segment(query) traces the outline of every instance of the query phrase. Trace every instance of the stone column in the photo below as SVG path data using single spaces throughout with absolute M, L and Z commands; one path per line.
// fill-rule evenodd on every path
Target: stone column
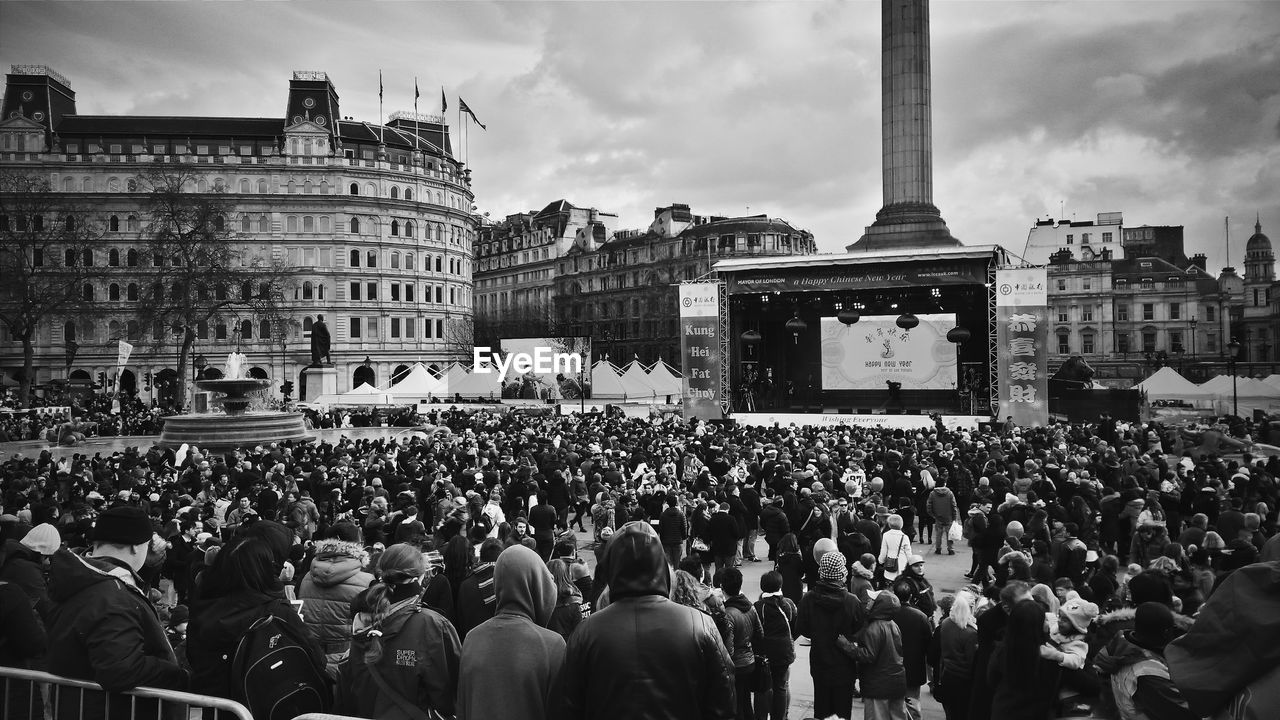
M 906 205 L 919 212 L 921 205 L 932 206 L 931 101 L 930 78 L 929 9 L 928 0 L 882 0 L 882 122 L 884 211 L 889 212 L 896 206 Z

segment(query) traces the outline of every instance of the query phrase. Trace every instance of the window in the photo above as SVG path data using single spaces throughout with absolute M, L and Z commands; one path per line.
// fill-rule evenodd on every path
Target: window
M 1183 342 L 1183 335 L 1181 331 L 1171 331 L 1169 334 L 1169 350 L 1176 353 L 1184 351 Z
M 1174 302 L 1169 304 L 1169 320 L 1177 320 L 1181 319 L 1181 303 Z
M 292 233 L 296 233 L 298 230 L 298 218 L 295 216 L 288 216 L 286 219 L 286 232 Z
M 366 300 L 371 300 L 369 301 L 377 300 L 378 294 L 377 290 L 379 285 L 375 282 L 368 282 L 366 288 Z
M 350 317 L 349 328 L 350 329 L 349 336 L 351 338 L 360 338 L 362 335 L 361 331 L 362 327 L 362 319 L 358 317 Z
M 360 225 L 359 218 L 354 217 L 350 219 L 349 226 L 349 232 L 352 234 L 359 234 L 360 230 Z
M 369 317 L 367 320 L 367 337 L 371 340 L 378 340 L 378 318 L 374 317 Z
M 1205 308 L 1206 320 L 1210 322 L 1215 321 L 1215 308 L 1212 306 L 1206 306 Z
M 112 301 L 119 301 L 121 293 L 120 291 L 120 287 L 118 284 L 112 283 L 109 287 L 108 299 Z
M 349 193 L 352 195 L 359 195 L 359 188 L 358 183 L 352 182 L 349 187 Z
M 360 300 L 361 284 L 358 282 L 350 282 L 350 295 L 349 300 L 355 301 Z
M 304 319 L 302 323 L 302 334 L 304 338 L 310 338 L 311 333 L 314 323 L 310 316 L 304 316 Z
M 404 284 L 404 298 L 406 302 L 414 302 L 414 284 L 410 283 Z
M 442 256 L 436 256 L 435 261 L 435 272 L 439 273 L 442 272 Z
M 1206 335 L 1206 340 L 1207 350 L 1210 352 L 1217 352 L 1218 348 L 1218 340 L 1216 334 L 1211 333 Z
M 1070 350 L 1069 335 L 1065 332 L 1057 335 L 1058 345 L 1058 354 L 1069 354 Z
M 410 221 L 406 221 L 404 227 L 404 236 L 412 238 L 414 235 L 414 224 Z
M 399 236 L 399 221 L 392 219 L 390 226 L 390 234 L 393 236 Z
M 239 325 L 239 334 L 241 339 L 248 340 L 253 337 L 253 321 L 245 319 Z
M 1081 350 L 1082 354 L 1095 354 L 1095 337 L 1093 333 L 1083 333 L 1081 336 Z
M 438 284 L 435 288 L 435 303 L 443 303 L 443 286 Z
M 436 331 L 436 337 L 443 339 L 444 325 L 443 319 L 438 319 L 435 321 Z
M 1111 243 L 1113 240 L 1113 233 L 1109 232 L 1103 232 L 1102 235 L 1102 241 L 1105 245 L 1105 243 Z
M 404 266 L 406 270 L 414 270 L 414 257 L 413 253 L 406 253 L 404 261 Z
M 305 233 L 315 233 L 315 221 L 313 216 L 304 216 L 302 222 L 302 231 Z
M 228 330 L 226 324 L 219 321 L 215 326 L 215 339 L 224 340 L 228 338 Z
M 393 185 L 390 190 L 390 199 L 399 199 L 399 188 Z
M 1066 291 L 1067 287 L 1065 279 L 1058 279 L 1057 282 L 1057 291 Z
M 376 251 L 368 251 L 366 259 L 366 267 L 373 268 L 377 267 L 377 255 Z
M 1069 309 L 1066 307 L 1059 307 L 1057 310 L 1057 317 L 1059 323 L 1066 323 L 1070 321 L 1069 313 Z
M 1116 317 L 1117 321 L 1122 321 L 1126 322 L 1129 321 L 1129 306 L 1126 304 L 1118 304 L 1116 307 Z
M 119 219 L 117 215 L 111 215 L 109 219 L 109 230 L 113 232 L 118 232 L 120 229 L 120 223 Z
M 76 254 L 74 249 L 69 248 L 64 251 L 64 259 L 63 263 L 65 267 L 73 267 L 76 263 Z
M 262 339 L 269 339 L 271 336 L 271 326 L 270 321 L 265 319 L 260 321 L 259 326 L 259 333 L 258 337 Z
M 258 182 L 258 193 L 265 194 L 269 191 L 269 187 L 267 181 L 264 179 L 260 179 Z
M 401 334 L 400 331 L 400 326 L 401 322 L 400 318 L 392 317 L 390 320 L 390 337 L 393 339 L 399 339 Z
M 350 250 L 350 258 L 349 263 L 350 267 L 355 268 L 360 267 L 360 253 L 357 249 Z
M 1156 333 L 1153 331 L 1144 331 L 1142 334 L 1142 338 L 1143 352 L 1154 352 L 1156 348 Z
M 1088 291 L 1092 289 L 1092 278 L 1082 278 L 1082 290 Z
M 400 283 L 390 283 L 390 301 L 399 301 L 400 297 Z
M 1066 245 L 1070 245 L 1074 244 L 1074 235 L 1072 234 L 1067 234 L 1066 237 Z
M 266 214 L 259 216 L 258 223 L 258 232 L 264 233 L 269 232 L 269 222 Z
M 415 331 L 416 321 L 412 318 L 406 318 L 404 321 L 404 338 L 411 339 L 415 337 Z M 406 191 L 406 196 L 408 196 L 408 191 Z
M 1083 233 L 1081 237 L 1081 244 L 1089 244 L 1090 240 L 1090 233 Z
M 1081 308 L 1082 313 L 1081 322 L 1094 322 L 1093 306 L 1085 306 Z
M 1129 335 L 1126 333 L 1121 333 L 1117 335 L 1117 352 L 1124 354 L 1130 353 L 1130 344 Z
M 1154 320 L 1154 303 L 1144 303 L 1142 306 L 1142 319 L 1145 321 L 1149 321 Z
M 392 252 L 390 258 L 390 269 L 400 269 L 400 257 L 398 252 Z
M 114 249 L 109 250 L 108 261 L 108 266 L 117 267 L 120 265 L 120 258 L 119 249 Z
M 246 233 L 251 231 L 251 220 L 248 214 L 242 214 L 240 217 L 240 228 L 241 232 L 246 232 Z
M 130 283 L 126 289 L 126 297 L 128 301 L 136 302 L 139 298 L 139 286 L 135 283 Z
M 313 299 L 314 293 L 314 287 L 311 281 L 308 280 L 303 282 L 302 291 L 302 299 L 307 300 Z

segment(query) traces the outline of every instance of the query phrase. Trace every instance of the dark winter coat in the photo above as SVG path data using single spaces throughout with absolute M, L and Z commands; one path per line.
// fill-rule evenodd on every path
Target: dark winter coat
M 902 644 L 902 658 L 908 687 L 919 687 L 927 682 L 926 669 L 926 658 L 933 631 L 929 618 L 917 608 L 907 605 L 902 605 L 892 618 L 900 633 Z
M 0 551 L 0 581 L 6 581 L 14 584 L 26 594 L 34 608 L 41 613 L 45 612 L 49 599 L 41 554 L 21 544 L 18 540 L 10 539 L 4 541 L 3 547 Z
M 854 660 L 839 649 L 836 640 L 838 636 L 851 640 L 864 626 L 865 612 L 861 603 L 850 593 L 841 586 L 827 581 L 820 581 L 814 588 L 805 594 L 800 603 L 795 632 L 811 639 L 810 668 L 825 672 L 839 669 L 851 674 L 854 667 Z
M 153 604 L 148 600 L 146 586 L 125 564 L 110 558 L 84 559 L 66 550 L 60 550 L 51 558 L 50 581 L 50 608 L 47 620 L 49 642 L 48 667 L 50 673 L 98 683 L 113 694 L 139 686 L 186 690 L 187 676 L 178 664 Z M 78 699 L 64 698 L 57 716 L 64 720 L 106 718 L 104 696 L 86 693 L 80 709 Z M 115 694 L 111 695 L 112 718 L 131 718 L 129 700 Z M 155 717 L 158 712 L 154 702 L 138 700 L 137 717 Z
M 740 594 L 725 601 L 726 614 L 733 625 L 733 646 L 730 650 L 735 668 L 744 668 L 752 666 L 755 661 L 755 647 L 764 639 L 762 623 L 752 604 L 745 595 Z
M 731 556 L 736 554 L 737 546 L 741 536 L 741 531 L 739 525 L 732 515 L 726 512 L 717 512 L 712 517 L 709 524 L 709 531 L 708 545 L 713 556 Z
M 854 656 L 859 664 L 861 690 L 863 698 L 893 699 L 906 697 L 907 685 L 903 654 L 903 637 L 894 619 L 902 605 L 892 593 L 881 593 L 876 596 L 869 613 L 869 623 L 857 636 L 857 644 L 854 648 Z M 923 648 L 920 659 L 923 665 Z
M 663 510 L 659 518 L 658 531 L 663 545 L 681 545 L 689 536 L 689 526 L 683 512 L 675 506 L 671 506 Z
M 787 516 L 777 504 L 770 504 L 761 510 L 760 522 L 766 541 L 771 545 L 776 545 L 778 541 L 790 531 L 790 525 Z
M 495 567 L 494 563 L 484 563 L 474 568 L 471 573 L 460 585 L 455 613 L 457 619 L 455 625 L 460 639 L 464 639 L 471 630 L 495 615 L 496 609 L 496 601 L 494 575 Z
M 351 633 L 351 602 L 374 581 L 373 575 L 362 570 L 362 560 L 365 555 L 363 548 L 358 544 L 339 540 L 327 539 L 319 542 L 310 569 L 301 581 L 298 598 L 304 601 L 303 611 L 306 623 L 313 628 L 330 665 L 336 669 L 336 665 L 349 649 Z
M 788 666 L 794 662 L 796 655 L 794 645 L 796 634 L 798 608 L 792 601 L 784 596 L 777 595 L 762 598 L 754 604 L 764 632 L 764 636 L 757 648 L 766 656 L 774 667 Z

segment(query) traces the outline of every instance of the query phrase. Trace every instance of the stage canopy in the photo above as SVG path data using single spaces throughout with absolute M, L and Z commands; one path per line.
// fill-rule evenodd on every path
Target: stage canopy
M 442 392 L 442 384 L 440 380 L 432 375 L 423 363 L 415 363 L 406 375 L 398 382 L 394 384 L 388 389 L 389 393 L 398 399 L 406 401 L 417 402 L 434 394 L 439 396 Z
M 1197 399 L 1204 399 L 1210 397 L 1210 393 L 1205 391 L 1199 386 L 1186 379 L 1171 367 L 1163 367 L 1134 388 L 1146 393 L 1148 400 L 1182 399 L 1191 402 Z

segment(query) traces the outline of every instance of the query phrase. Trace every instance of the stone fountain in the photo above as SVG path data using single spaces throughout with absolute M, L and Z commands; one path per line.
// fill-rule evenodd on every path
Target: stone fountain
M 214 404 L 221 404 L 222 412 L 193 413 L 166 417 L 160 439 L 162 445 L 175 447 L 185 444 L 217 450 L 283 441 L 308 441 L 312 439 L 307 432 L 303 415 L 292 412 L 268 411 L 249 411 L 250 394 L 270 386 L 271 380 L 244 377 L 244 356 L 236 351 L 228 359 L 225 378 L 195 381 L 198 388 L 221 396 Z

